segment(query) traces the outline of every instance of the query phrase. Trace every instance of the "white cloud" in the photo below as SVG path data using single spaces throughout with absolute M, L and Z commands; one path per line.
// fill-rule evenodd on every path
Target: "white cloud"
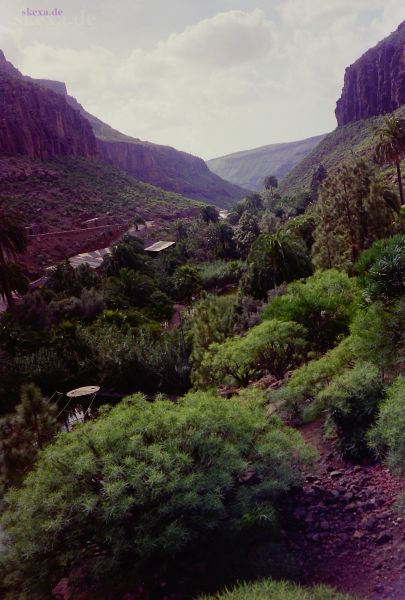
M 272 23 L 266 18 L 262 10 L 257 9 L 250 13 L 236 10 L 218 14 L 212 18 L 206 19 L 180 33 L 174 33 L 165 41 L 158 45 L 158 53 L 168 54 L 181 59 L 211 66 L 227 67 L 259 59 L 268 54 L 273 45 L 275 34 L 275 29 Z
M 130 52 L 123 52 L 101 34 L 87 43 L 72 40 L 71 47 L 44 35 L 26 39 L 20 30 L 16 38 L 10 30 L 7 39 L 18 68 L 33 77 L 45 77 L 66 81 L 69 90 L 85 108 L 114 127 L 133 136 L 178 147 L 207 158 L 251 147 L 313 135 L 330 130 L 335 126 L 334 109 L 343 81 L 344 69 L 368 48 L 397 26 L 401 16 L 405 19 L 405 8 L 400 0 L 386 0 L 383 8 L 380 0 L 356 0 L 355 11 L 352 0 L 283 0 L 277 5 L 280 23 L 277 28 L 263 10 L 231 10 L 195 21 L 175 33 L 169 33 L 157 42 L 146 45 L 133 43 Z M 209 0 L 211 4 L 224 5 L 220 0 Z

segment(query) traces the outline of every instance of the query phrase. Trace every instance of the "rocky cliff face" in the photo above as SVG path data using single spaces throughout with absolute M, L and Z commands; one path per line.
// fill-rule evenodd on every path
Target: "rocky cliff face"
M 405 22 L 403 22 L 396 31 L 373 48 L 369 50 L 353 64 L 346 69 L 342 94 L 337 103 L 335 111 L 339 127 L 361 119 L 394 111 L 405 103 Z
M 62 95 L 41 87 L 22 78 L 21 74 L 5 60 L 4 56 L 1 52 L 0 59 L 0 152 L 4 154 L 21 154 L 34 158 L 49 159 L 56 156 L 67 156 L 98 157 L 97 142 L 91 127 L 87 120 L 81 116 L 79 112 L 73 109 Z
M 1 52 L 0 57 L 0 152 L 11 154 L 23 154 L 44 159 L 62 155 L 74 155 L 94 157 L 118 167 L 140 180 L 194 199 L 209 201 L 222 207 L 229 207 L 246 195 L 247 191 L 222 179 L 210 171 L 202 159 L 170 147 L 150 143 L 122 134 L 89 113 L 81 106 L 77 100 L 67 94 L 65 83 L 49 80 L 37 80 L 23 75 L 9 63 Z

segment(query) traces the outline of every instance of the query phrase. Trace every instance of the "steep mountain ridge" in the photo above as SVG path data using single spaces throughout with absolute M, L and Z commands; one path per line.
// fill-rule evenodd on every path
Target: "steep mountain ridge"
M 32 158 L 46 159 L 65 154 L 89 157 L 103 161 L 118 167 L 140 180 L 191 198 L 216 204 L 221 207 L 228 208 L 246 195 L 248 191 L 222 179 L 210 171 L 205 162 L 200 158 L 170 147 L 143 141 L 120 133 L 86 111 L 74 97 L 68 95 L 66 85 L 62 82 L 43 79 L 34 79 L 24 76 L 7 61 L 1 51 L 0 58 L 0 107 L 2 118 L 2 128 L 5 133 L 0 152 L 12 154 L 26 154 Z M 71 152 L 67 147 L 69 141 L 68 128 L 70 122 L 73 128 Z M 75 131 L 84 137 L 81 145 L 76 138 Z M 52 108 L 46 109 L 47 99 Z
M 315 147 L 321 142 L 325 135 L 321 135 L 293 142 L 273 144 L 245 151 L 235 153 L 206 161 L 212 171 L 225 179 L 243 187 L 258 191 L 263 190 L 263 181 L 266 176 L 271 174 L 281 179 Z
M 397 30 L 365 53 L 354 63 L 346 69 L 342 94 L 337 104 L 335 113 L 339 127 L 358 120 L 394 111 L 405 103 L 405 21 L 398 26 Z
M 55 156 L 79 156 L 87 158 L 97 158 L 99 153 L 96 138 L 89 123 L 76 110 L 72 109 L 63 96 L 52 91 L 46 90 L 30 82 L 20 78 L 12 71 L 7 68 L 10 63 L 6 63 L 4 71 L 0 67 L 0 112 L 1 118 L 0 153 L 12 155 L 17 154 L 25 155 L 31 158 L 49 159 Z
M 354 63 L 346 69 L 344 84 L 341 96 L 336 105 L 337 128 L 329 134 L 299 163 L 281 181 L 279 192 L 284 195 L 293 195 L 309 189 L 312 175 L 321 163 L 330 171 L 343 162 L 352 160 L 354 155 L 371 159 L 374 153 L 376 142 L 376 130 L 384 121 L 386 114 L 393 114 L 405 119 L 405 21 L 399 25 L 396 31 L 369 50 Z

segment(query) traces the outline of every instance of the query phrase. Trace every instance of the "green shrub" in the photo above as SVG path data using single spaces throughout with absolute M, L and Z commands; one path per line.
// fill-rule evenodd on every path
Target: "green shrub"
M 304 418 L 304 420 L 311 420 L 317 417 L 323 408 L 322 403 L 319 403 L 317 399 L 318 393 L 322 391 L 326 385 L 330 383 L 333 377 L 341 373 L 351 365 L 354 361 L 354 354 L 352 348 L 352 339 L 350 337 L 345 339 L 337 346 L 320 359 L 312 360 L 295 370 L 290 379 L 279 389 L 270 393 L 269 397 L 271 401 L 284 403 L 288 411 L 296 417 Z
M 206 290 L 210 290 L 217 287 L 225 286 L 231 284 L 238 284 L 242 276 L 246 269 L 245 262 L 234 260 L 229 262 L 219 261 L 204 263 L 198 266 L 202 280 L 202 287 Z
M 380 300 L 387 301 L 396 298 L 404 294 L 405 278 L 405 235 L 396 235 L 392 237 L 375 242 L 371 248 L 363 252 L 356 264 L 356 269 L 366 290 L 366 294 L 373 300 Z
M 405 343 L 404 337 L 405 321 L 405 300 L 401 299 L 389 307 L 380 301 L 374 303 L 365 309 L 358 311 L 351 326 L 354 354 L 361 360 L 371 362 L 379 368 L 382 374 L 389 372 L 396 374 L 401 365 L 403 359 Z
M 326 406 L 340 440 L 339 444 L 343 456 L 358 459 L 367 453 L 368 448 L 366 438 L 366 433 L 375 421 L 379 405 L 384 395 L 384 386 L 378 370 L 372 365 L 368 363 L 360 363 L 353 368 L 337 376 L 333 380 L 324 390 L 319 393 L 318 398 Z
M 385 458 L 389 467 L 400 473 L 401 475 L 405 474 L 405 432 L 404 428 L 405 416 L 405 377 L 400 377 L 388 388 L 386 397 L 380 406 L 380 410 L 376 424 L 369 433 L 369 441 L 371 448 L 375 451 L 379 458 Z
M 340 593 L 328 587 L 320 586 L 311 589 L 302 587 L 289 582 L 279 581 L 263 580 L 263 581 L 252 583 L 243 583 L 231 590 L 226 590 L 222 593 L 219 593 L 212 596 L 205 596 L 200 598 L 200 600 L 350 600 L 354 600 L 351 596 Z
M 236 381 L 238 385 L 246 386 L 251 379 L 256 379 L 267 373 L 279 378 L 283 377 L 286 371 L 295 367 L 303 360 L 307 343 L 305 338 L 306 334 L 306 329 L 297 323 L 273 320 L 262 323 L 250 329 L 244 337 L 237 336 L 228 339 L 222 343 L 213 343 L 203 357 L 201 371 L 207 375 L 207 379 L 201 383 L 205 386 L 224 383 L 227 379 L 231 378 Z
M 192 369 L 191 376 L 191 381 L 196 388 L 207 379 L 208 374 L 204 372 L 204 368 L 202 361 L 205 353 L 213 342 L 223 342 L 226 338 L 232 334 L 232 323 L 234 300 L 232 296 L 224 296 L 220 297 L 212 295 L 204 295 L 202 299 L 195 305 L 194 313 L 192 318 L 186 321 L 187 333 L 187 340 L 190 347 L 190 361 Z
M 286 293 L 274 299 L 262 313 L 262 319 L 276 319 L 288 321 L 294 321 L 304 326 L 308 330 L 312 348 L 316 351 L 321 353 L 333 346 L 340 336 L 346 336 L 349 332 L 349 326 L 357 306 L 357 291 L 354 280 L 349 278 L 347 274 L 334 270 L 319 272 L 304 281 L 296 282 L 289 285 Z
M 1 557 L 5 585 L 9 591 L 7 598 L 43 600 L 62 575 L 81 563 L 81 554 L 89 540 L 100 549 L 97 558 L 87 565 L 101 577 L 108 578 L 130 565 L 131 573 L 138 573 L 144 568 L 162 566 L 183 550 L 226 532 L 235 536 L 253 525 L 274 523 L 273 501 L 301 481 L 301 467 L 314 457 L 297 431 L 286 428 L 277 420 L 268 421 L 262 399 L 235 397 L 225 400 L 213 394 L 199 392 L 184 397 L 176 403 L 160 398 L 151 404 L 141 394 L 128 398 L 112 409 L 104 408 L 97 420 L 80 425 L 71 434 L 61 434 L 54 444 L 45 449 L 21 488 L 8 493 L 1 522 L 9 541 Z

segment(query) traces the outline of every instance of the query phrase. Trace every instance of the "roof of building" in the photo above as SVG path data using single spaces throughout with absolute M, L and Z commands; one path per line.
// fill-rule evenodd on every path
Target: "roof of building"
M 150 252 L 160 252 L 176 244 L 175 243 L 174 241 L 159 241 L 150 246 L 146 248 L 145 247 L 145 251 Z
M 79 254 L 69 258 L 69 262 L 72 267 L 76 268 L 83 264 L 85 264 L 94 269 L 100 267 L 102 263 L 105 256 L 111 253 L 111 248 L 104 248 L 95 251 L 84 253 Z

